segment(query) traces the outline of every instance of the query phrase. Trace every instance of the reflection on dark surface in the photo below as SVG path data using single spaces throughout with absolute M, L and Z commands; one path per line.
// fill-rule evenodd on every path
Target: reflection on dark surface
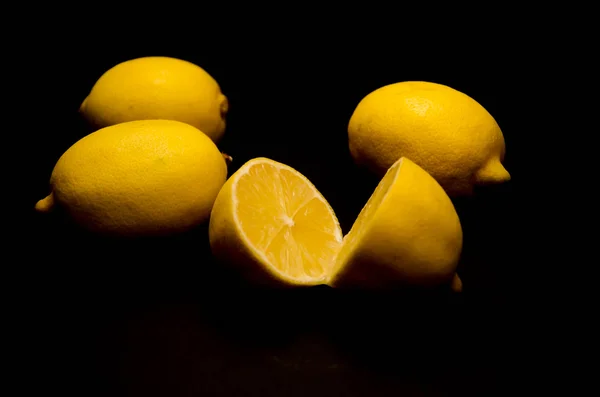
M 45 276 L 37 280 L 37 288 L 46 292 L 39 305 L 33 333 L 42 352 L 40 365 L 51 369 L 46 373 L 50 384 L 69 385 L 87 395 L 168 396 L 210 395 L 223 396 L 262 396 L 351 395 L 378 396 L 392 392 L 410 395 L 445 395 L 442 391 L 482 395 L 506 380 L 499 377 L 501 365 L 509 365 L 507 350 L 510 333 L 497 291 L 474 271 L 464 271 L 465 291 L 461 296 L 445 291 L 391 293 L 381 294 L 337 291 L 324 287 L 293 291 L 255 291 L 234 280 L 212 261 L 204 227 L 182 236 L 162 240 L 113 241 L 91 237 L 66 224 L 56 230 L 59 219 L 47 219 L 39 223 L 40 234 L 55 230 L 46 241 L 49 258 L 59 251 L 58 261 L 45 263 L 36 270 Z M 485 258 L 470 258 L 466 251 L 465 259 L 485 262 Z M 466 223 L 478 220 L 464 214 Z

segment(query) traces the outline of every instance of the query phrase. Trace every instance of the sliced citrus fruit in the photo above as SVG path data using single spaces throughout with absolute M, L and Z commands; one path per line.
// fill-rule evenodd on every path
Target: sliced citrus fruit
M 462 229 L 458 216 L 450 199 L 440 185 L 423 169 L 407 158 L 401 158 L 391 166 L 362 210 L 350 231 L 345 237 L 330 279 L 329 284 L 335 287 L 366 288 L 382 288 L 406 285 L 418 286 L 451 285 L 462 249 Z M 460 290 L 457 276 L 452 289 Z
M 212 210 L 209 228 L 209 238 L 212 251 L 220 261 L 236 267 L 247 280 L 261 284 L 285 286 L 305 286 L 323 284 L 328 278 L 342 242 L 342 232 L 333 210 L 313 184 L 303 175 L 291 167 L 266 158 L 257 158 L 247 162 L 229 178 L 218 195 Z

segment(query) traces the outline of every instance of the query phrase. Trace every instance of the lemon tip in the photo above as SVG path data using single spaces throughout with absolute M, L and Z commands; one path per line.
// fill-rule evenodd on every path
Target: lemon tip
M 463 286 L 462 280 L 460 278 L 457 273 L 455 273 L 452 280 L 451 285 L 451 287 L 452 291 L 457 292 L 462 292 Z
M 500 161 L 494 161 L 489 163 L 484 167 L 477 172 L 476 177 L 477 182 L 481 184 L 494 184 L 507 182 L 511 180 L 511 175 L 506 169 Z
M 226 116 L 229 110 L 229 101 L 227 97 L 223 94 L 219 94 L 219 109 L 222 117 Z
M 51 211 L 54 206 L 54 197 L 52 193 L 40 200 L 35 204 L 35 210 L 39 212 L 44 213 Z
M 79 108 L 79 112 L 84 112 L 87 104 L 88 97 L 86 96 L 82 102 Z

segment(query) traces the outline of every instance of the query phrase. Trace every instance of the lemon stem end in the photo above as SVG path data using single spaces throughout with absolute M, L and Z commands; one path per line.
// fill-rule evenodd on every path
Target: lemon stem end
M 233 161 L 233 158 L 229 155 L 225 153 L 222 153 L 222 155 L 228 165 Z

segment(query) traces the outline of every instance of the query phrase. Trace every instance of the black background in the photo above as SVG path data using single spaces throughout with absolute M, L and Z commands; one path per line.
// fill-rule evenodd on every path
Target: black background
M 358 39 L 361 34 L 314 32 L 310 35 L 220 31 L 221 41 L 206 40 L 206 29 L 167 36 L 134 34 L 60 39 L 54 36 L 36 42 L 35 60 L 18 66 L 31 84 L 21 94 L 28 104 L 24 117 L 35 138 L 27 155 L 25 201 L 27 247 L 22 252 L 28 278 L 20 293 L 33 302 L 27 312 L 23 336 L 36 386 L 84 395 L 116 396 L 269 396 L 490 395 L 518 382 L 526 338 L 515 308 L 521 263 L 515 260 L 522 247 L 517 205 L 522 177 L 520 99 L 514 93 L 525 71 L 510 42 L 488 31 L 456 38 L 438 32 L 435 40 L 410 46 L 396 40 Z M 507 150 L 505 165 L 514 180 L 502 186 L 478 190 L 474 197 L 454 200 L 464 229 L 464 250 L 459 270 L 465 286 L 463 294 L 431 293 L 344 293 L 323 288 L 295 291 L 258 291 L 246 289 L 222 273 L 210 258 L 205 227 L 175 238 L 123 242 L 102 240 L 79 232 L 54 215 L 46 217 L 33 213 L 34 203 L 47 194 L 51 168 L 62 153 L 86 132 L 76 110 L 102 72 L 122 61 L 151 54 L 177 57 L 199 64 L 217 80 L 230 102 L 227 132 L 218 147 L 233 157 L 230 174 L 251 158 L 265 156 L 292 166 L 309 178 L 333 206 L 345 234 L 378 182 L 354 166 L 347 150 L 346 125 L 359 99 L 380 86 L 404 80 L 424 80 L 446 84 L 475 98 L 496 118 L 505 135 Z

